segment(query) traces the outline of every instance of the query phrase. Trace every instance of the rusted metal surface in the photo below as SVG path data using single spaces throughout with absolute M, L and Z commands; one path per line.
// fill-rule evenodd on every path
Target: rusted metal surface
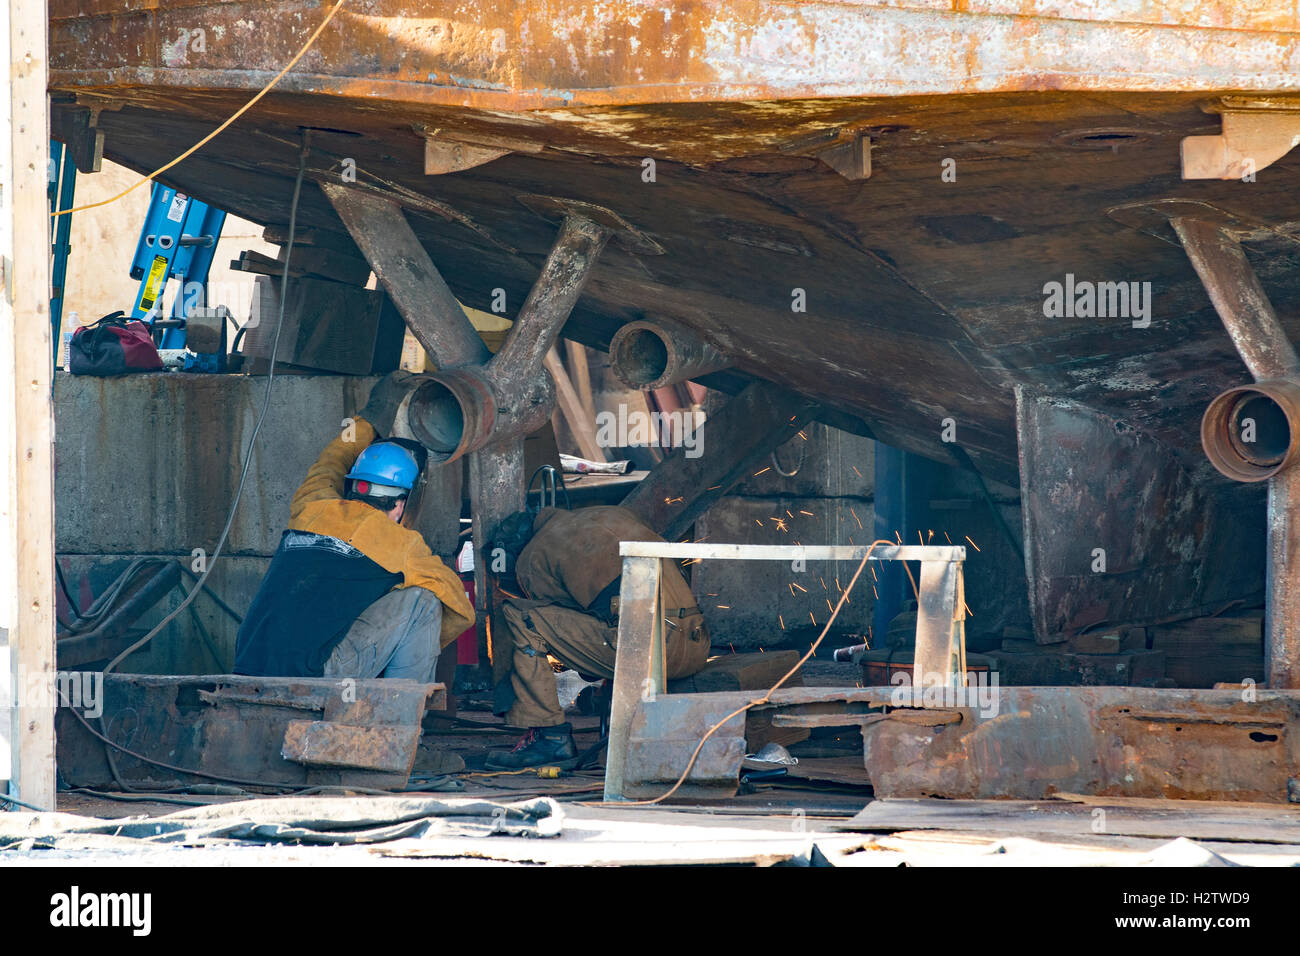
M 1286 803 L 1289 781 L 1300 774 L 1300 694 L 1258 690 L 1256 700 L 1243 699 L 1243 691 L 1197 691 L 1133 688 L 1000 688 L 995 716 L 986 716 L 978 709 L 965 710 L 961 724 L 925 729 L 895 721 L 879 722 L 864 729 L 865 764 L 877 796 L 1035 799 L 1060 791 L 1097 795 Z
M 289 721 L 286 729 L 281 754 L 285 759 L 313 767 L 353 768 L 410 775 L 421 735 L 420 724 L 397 726 L 359 726 L 323 721 Z
M 1242 487 L 1214 494 L 1206 482 L 1195 480 L 1168 445 L 1123 420 L 1067 400 L 1017 390 L 1026 571 L 1035 636 L 1040 643 L 1057 643 L 1085 628 L 1106 624 L 1149 623 L 1181 612 L 1186 616 L 1215 609 L 1240 596 L 1259 592 L 1263 557 L 1248 517 L 1259 514 L 1258 494 Z
M 1238 463 L 1246 467 L 1262 450 L 1278 460 L 1261 470 L 1269 481 L 1267 526 L 1265 664 L 1270 688 L 1300 688 L 1300 475 L 1293 463 L 1300 450 L 1300 367 L 1300 359 L 1238 240 L 1215 222 L 1177 218 L 1171 223 L 1246 367 L 1258 383 L 1242 400 L 1241 426 L 1248 412 L 1259 431 L 1242 450 Z M 1202 426 L 1202 436 L 1219 434 L 1215 418 L 1231 418 L 1230 396 L 1221 395 L 1208 407 Z M 1230 434 L 1228 444 L 1207 442 L 1206 449 L 1213 461 L 1212 447 L 1226 451 L 1239 436 Z
M 1233 90 L 1277 101 L 1299 81 L 1289 65 L 1298 37 L 1294 10 L 1225 9 L 1221 3 L 1019 2 L 992 0 L 958 12 L 879 2 L 691 6 L 683 3 L 546 6 L 379 0 L 363 9 L 345 6 L 298 68 L 234 127 L 167 174 L 167 182 L 231 212 L 283 229 L 302 127 L 314 128 L 308 175 L 317 183 L 337 182 L 341 162 L 354 160 L 359 184 L 397 205 L 458 300 L 488 309 L 498 288 L 522 303 L 555 234 L 552 223 L 521 210 L 521 197 L 544 194 L 615 210 L 662 254 L 619 243 L 604 254 L 565 327 L 566 336 L 603 349 L 620 326 L 652 315 L 688 329 L 729 356 L 736 389 L 751 375 L 808 397 L 855 431 L 936 460 L 952 460 L 939 423 L 952 418 L 969 461 L 987 476 L 1014 485 L 1018 477 L 1014 385 L 1072 399 L 1162 441 L 1193 479 L 1232 499 L 1196 449 L 1196 418 L 1210 396 L 1237 381 L 1237 362 L 1173 236 L 1125 228 L 1105 208 L 1194 197 L 1264 226 L 1251 241 L 1289 243 L 1287 224 L 1300 221 L 1300 198 L 1289 159 L 1274 164 L 1254 183 L 1180 180 L 1179 141 L 1221 130 L 1204 105 Z M 93 125 L 109 158 L 146 172 L 174 158 L 246 101 L 290 56 L 324 10 L 295 4 L 123 5 L 105 0 L 54 0 L 52 130 L 70 140 Z M 1149 329 L 1136 330 L 1127 316 L 1044 317 L 1043 286 L 1071 274 L 1089 280 L 1151 282 L 1157 291 Z M 432 178 L 424 173 L 428 139 L 511 151 L 490 162 Z M 1300 328 L 1300 272 L 1278 268 L 1262 276 L 1290 332 Z M 322 234 L 343 230 L 336 211 L 315 187 L 303 193 L 299 223 Z M 1186 608 L 1211 566 L 1160 592 L 1168 613 Z M 872 177 L 847 180 L 833 171 L 858 146 Z M 202 28 L 206 50 L 179 42 L 180 30 Z M 1098 482 L 1115 473 L 1102 457 L 1089 463 Z M 692 482 L 673 482 L 658 499 L 678 498 Z M 1104 584 L 1087 576 L 1074 582 L 1085 591 Z
M 427 707 L 443 708 L 446 700 L 444 686 L 400 680 L 339 680 L 327 678 L 266 678 L 229 675 L 185 676 L 126 675 L 113 673 L 103 679 L 102 731 L 114 742 L 153 760 L 188 770 L 274 785 L 348 784 L 387 789 L 404 788 L 418 743 L 421 719 Z M 92 736 L 75 716 L 62 709 L 58 713 L 58 764 L 65 781 L 74 786 L 112 786 L 114 782 L 104 754 L 106 745 Z M 212 780 L 156 766 L 115 750 L 114 758 L 122 779 L 132 785 L 159 785 Z M 324 724 L 333 746 L 320 750 L 298 730 L 288 734 L 293 723 Z M 399 754 L 398 738 L 409 743 L 409 754 Z M 286 747 L 302 763 L 281 754 Z
M 642 320 L 625 325 L 616 332 L 610 343 L 610 367 L 617 377 L 631 388 L 642 390 L 658 389 L 720 370 L 730 364 L 726 357 L 692 333 L 669 323 Z
M 622 504 L 636 512 L 643 522 L 668 540 L 681 536 L 694 520 L 751 471 L 752 467 L 799 432 L 815 415 L 817 408 L 812 402 L 769 383 L 759 381 L 748 386 L 700 425 L 697 449 L 704 452 L 689 456 L 687 447 L 674 448 L 627 497 Z
M 1254 699 L 1238 690 L 1202 691 L 1136 688 L 995 688 L 976 706 L 896 707 L 897 688 L 807 688 L 780 689 L 757 713 L 767 712 L 783 726 L 861 726 L 864 740 L 864 772 L 878 797 L 1012 798 L 1037 799 L 1059 792 L 1111 796 L 1287 803 L 1300 773 L 1300 693 L 1256 690 Z M 638 703 L 632 718 L 627 757 L 621 769 L 625 795 L 658 796 L 674 781 L 705 730 L 756 696 L 752 691 L 668 696 Z M 723 745 L 704 749 L 690 779 L 718 794 L 737 786 L 742 755 L 724 742 L 735 740 L 738 730 L 728 723 Z M 654 746 L 655 739 L 672 739 L 676 746 Z
M 364 7 L 344 7 L 282 87 L 294 91 L 511 110 L 713 99 L 753 100 L 768 97 L 890 96 L 944 92 L 1055 89 L 1289 90 L 1300 86 L 1291 64 L 1300 46 L 1298 17 L 1292 7 L 1238 5 L 1230 9 L 1215 0 L 1159 0 L 1139 6 L 1117 1 L 990 0 L 955 12 L 925 3 L 864 0 L 818 5 L 788 2 L 700 5 L 684 1 L 569 4 L 380 0 Z M 261 86 L 322 16 L 322 7 L 295 0 L 226 3 L 197 10 L 181 0 L 152 6 L 137 0 L 55 0 L 51 4 L 51 73 L 53 85 L 155 85 L 179 87 Z M 193 30 L 206 30 L 202 52 L 195 49 Z

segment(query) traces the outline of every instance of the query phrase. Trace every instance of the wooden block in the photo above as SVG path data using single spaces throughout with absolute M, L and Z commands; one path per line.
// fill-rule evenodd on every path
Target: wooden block
M 310 247 L 298 247 L 295 243 L 290 270 L 290 277 L 310 277 L 364 287 L 368 283 L 371 272 L 369 265 L 362 259 L 342 254 L 332 250 Z M 231 269 L 278 278 L 283 275 L 284 265 L 283 258 L 275 259 L 253 250 L 246 250 L 240 254 L 240 258 L 231 262 Z
M 311 278 L 292 279 L 276 361 L 322 371 L 355 375 L 384 374 L 399 367 L 405 325 L 384 293 Z M 268 361 L 279 310 L 279 280 L 261 275 L 255 282 L 252 318 L 242 347 L 251 371 L 259 372 L 259 360 Z
M 414 762 L 421 734 L 420 726 L 391 725 L 387 726 L 361 726 L 322 721 L 297 720 L 288 722 L 281 753 L 285 759 L 315 767 L 334 767 L 409 773 Z
M 1264 678 L 1262 616 L 1246 616 L 1231 618 L 1202 618 L 1151 627 L 1153 648 L 1164 651 L 1167 661 L 1167 673 L 1180 687 L 1207 688 L 1219 682 L 1238 683 L 1248 678 L 1261 682 Z
M 689 677 L 668 681 L 668 693 L 681 693 L 742 690 L 766 690 L 774 684 L 795 665 L 801 655 L 792 650 L 761 653 L 727 654 L 710 659 L 701 671 Z M 800 674 L 796 673 L 784 686 L 802 686 L 803 682 Z

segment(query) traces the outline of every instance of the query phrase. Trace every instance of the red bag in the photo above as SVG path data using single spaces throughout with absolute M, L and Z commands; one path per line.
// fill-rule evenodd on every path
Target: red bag
M 69 345 L 68 371 L 76 375 L 115 376 L 132 372 L 158 370 L 163 366 L 147 325 L 139 320 L 126 320 L 122 311 L 118 310 L 89 325 L 76 330 Z

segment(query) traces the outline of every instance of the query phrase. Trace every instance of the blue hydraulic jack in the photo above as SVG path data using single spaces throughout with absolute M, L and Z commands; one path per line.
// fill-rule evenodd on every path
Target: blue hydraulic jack
M 155 340 L 165 357 L 183 355 L 183 368 L 187 371 L 225 371 L 227 310 L 223 307 L 207 308 L 207 280 L 227 213 L 161 184 L 154 182 L 148 213 L 137 244 L 130 275 L 142 281 L 131 315 L 151 325 L 155 331 Z M 169 319 L 161 319 L 162 297 L 168 281 L 173 277 L 181 282 Z M 195 337 L 199 325 L 205 326 L 205 333 Z

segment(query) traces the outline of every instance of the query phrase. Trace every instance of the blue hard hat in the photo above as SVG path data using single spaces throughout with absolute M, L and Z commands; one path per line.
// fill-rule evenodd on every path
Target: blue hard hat
M 409 492 L 414 486 L 420 474 L 420 468 L 413 453 L 402 446 L 388 442 L 377 442 L 366 448 L 358 458 L 346 478 L 356 480 L 367 481 L 377 485 L 396 487 Z

